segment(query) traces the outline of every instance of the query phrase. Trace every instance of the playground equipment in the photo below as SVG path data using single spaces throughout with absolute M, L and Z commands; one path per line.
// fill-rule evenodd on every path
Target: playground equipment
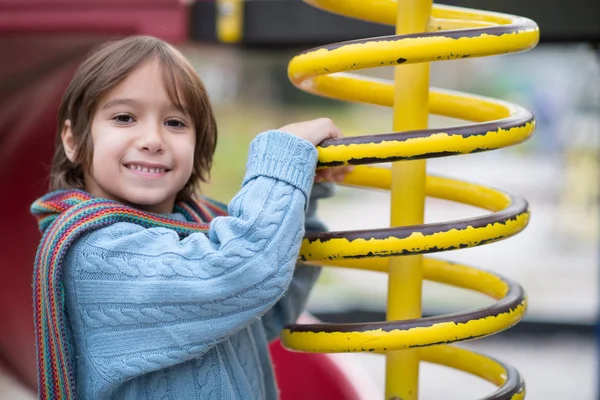
M 525 50 L 534 46 L 539 34 L 533 21 L 507 15 L 436 6 L 426 1 L 310 1 L 318 7 L 350 16 L 398 26 L 399 37 L 374 38 L 330 46 L 300 54 L 290 65 L 290 77 L 297 86 L 312 93 L 350 101 L 360 101 L 397 108 L 394 130 L 403 133 L 345 139 L 322 144 L 320 150 L 321 167 L 343 164 L 371 164 L 381 161 L 414 160 L 395 163 L 392 171 L 359 165 L 346 184 L 392 190 L 393 209 L 391 230 L 333 233 L 307 238 L 302 254 L 307 260 L 324 260 L 326 264 L 390 272 L 389 322 L 364 325 L 324 325 L 292 326 L 282 335 L 286 346 L 311 352 L 377 351 L 388 356 L 387 398 L 415 399 L 419 360 L 432 361 L 467 370 L 502 387 L 488 398 L 523 398 L 523 382 L 515 370 L 489 358 L 449 346 L 425 346 L 485 336 L 517 324 L 525 310 L 525 297 L 519 285 L 493 274 L 431 258 L 420 261 L 423 253 L 477 245 L 507 237 L 523 229 L 529 217 L 524 199 L 493 189 L 437 177 L 425 177 L 424 158 L 500 148 L 527 139 L 535 124 L 529 111 L 500 101 L 446 91 L 428 91 L 428 71 L 426 62 L 490 55 Z M 175 42 L 186 40 L 186 7 L 178 0 L 163 0 L 146 4 L 109 0 L 82 3 L 72 0 L 48 1 L 39 9 L 11 0 L 0 0 L 5 18 L 0 21 L 3 39 L 11 45 L 5 54 L 28 55 L 14 58 L 22 63 L 8 63 L 1 74 L 9 84 L 0 94 L 14 106 L 0 110 L 5 123 L 1 129 L 0 186 L 11 188 L 12 195 L 3 197 L 1 219 L 12 230 L 4 230 L 2 256 L 6 267 L 2 270 L 0 316 L 4 329 L 0 338 L 0 355 L 6 366 L 31 387 L 36 385 L 31 319 L 22 317 L 31 314 L 31 268 L 39 235 L 27 207 L 46 190 L 46 166 L 52 155 L 55 109 L 76 62 L 93 46 L 113 36 L 141 33 L 157 35 Z M 420 277 L 483 292 L 499 300 L 489 308 L 440 317 L 420 319 Z M 422 222 L 424 192 L 432 196 L 466 203 L 492 210 L 492 214 L 472 220 L 416 226 Z M 273 357 L 290 371 L 285 379 L 309 368 L 316 376 L 320 365 L 330 373 L 332 386 L 339 377 L 323 355 L 280 352 Z M 349 76 L 341 71 L 398 64 L 396 84 Z M 480 124 L 440 130 L 425 130 L 426 111 L 471 120 Z M 282 385 L 283 398 L 308 384 L 294 382 Z M 265 2 L 263 6 L 293 7 L 296 2 Z M 193 8 L 214 6 L 214 2 L 195 2 Z M 246 10 L 259 5 L 259 0 L 243 3 Z M 271 37 L 275 27 L 258 21 L 253 25 L 268 26 Z M 391 269 L 385 256 L 393 256 Z M 250 29 L 247 18 L 240 22 Z M 18 162 L 19 174 L 12 173 Z M 252 14 L 256 20 L 265 13 Z M 341 396 L 349 396 L 345 386 Z M 321 385 L 314 388 L 325 394 Z
M 450 91 L 429 88 L 429 62 L 486 56 L 529 50 L 537 44 L 540 35 L 537 25 L 529 19 L 508 15 L 432 4 L 431 0 L 383 0 L 373 1 L 304 0 L 315 7 L 350 17 L 396 26 L 396 35 L 363 39 L 317 47 L 297 55 L 289 64 L 289 77 L 295 86 L 312 94 L 343 100 L 394 107 L 394 133 L 328 140 L 319 147 L 319 168 L 347 165 L 357 165 L 344 184 L 392 190 L 391 228 L 385 229 L 314 234 L 305 237 L 300 258 L 320 264 L 387 272 L 389 276 L 387 321 L 361 324 L 318 324 L 289 326 L 283 333 L 282 342 L 286 347 L 307 352 L 378 352 L 386 355 L 386 399 L 417 399 L 419 361 L 433 362 L 466 371 L 498 385 L 499 389 L 485 399 L 523 399 L 525 394 L 524 381 L 515 369 L 500 362 L 447 344 L 491 335 L 515 325 L 525 314 L 526 298 L 521 286 L 501 276 L 466 266 L 423 257 L 422 254 L 476 246 L 504 239 L 518 233 L 528 224 L 529 212 L 526 199 L 503 191 L 447 178 L 427 176 L 425 159 L 491 150 L 523 142 L 534 132 L 534 116 L 524 108 L 503 101 Z M 458 313 L 421 319 L 421 290 L 422 278 L 481 292 L 499 300 L 491 306 Z M 425 195 L 468 204 L 489 210 L 491 214 L 470 219 L 423 225 Z M 442 129 L 426 129 L 428 112 L 475 122 L 473 124 Z M 347 73 L 348 71 L 396 65 L 394 83 Z M 391 169 L 360 165 L 393 162 Z

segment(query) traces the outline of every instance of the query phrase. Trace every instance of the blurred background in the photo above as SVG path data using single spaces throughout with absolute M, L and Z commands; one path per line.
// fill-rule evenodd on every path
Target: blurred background
M 216 28 L 220 10 L 215 2 L 142 1 L 98 1 L 87 3 L 63 0 L 0 0 L 0 188 L 3 192 L 0 209 L 0 366 L 0 399 L 33 398 L 29 386 L 34 378 L 30 293 L 31 264 L 38 238 L 33 218 L 26 213 L 30 202 L 44 193 L 55 132 L 55 115 L 62 92 L 78 62 L 93 46 L 109 38 L 138 33 L 157 35 L 176 44 L 194 65 L 210 92 L 219 125 L 219 141 L 211 182 L 203 192 L 226 203 L 240 187 L 248 146 L 256 133 L 299 120 L 330 116 L 347 136 L 390 132 L 393 112 L 387 108 L 327 100 L 305 94 L 288 83 L 286 68 L 294 54 L 313 45 L 391 33 L 387 28 L 326 15 L 294 0 L 248 0 L 242 13 L 244 34 L 238 44 L 222 44 Z M 523 322 L 503 334 L 459 345 L 486 353 L 518 368 L 524 376 L 530 399 L 599 399 L 597 338 L 599 265 L 600 66 L 598 4 L 531 1 L 526 3 L 489 1 L 485 8 L 533 18 L 541 26 L 542 42 L 532 52 L 431 64 L 431 85 L 507 100 L 526 107 L 535 113 L 538 126 L 534 138 L 518 146 L 490 152 L 428 161 L 428 172 L 502 188 L 525 196 L 533 210 L 529 227 L 516 237 L 494 244 L 436 255 L 444 258 L 498 272 L 522 284 L 529 296 L 529 310 Z M 307 310 L 324 321 L 351 322 L 385 320 L 387 278 L 384 274 L 342 269 L 325 269 L 310 299 Z M 336 197 L 319 202 L 318 214 L 331 230 L 389 227 L 389 193 L 338 187 Z M 477 399 L 494 390 L 492 385 L 471 376 L 442 367 L 424 364 L 421 369 L 421 399 Z M 423 307 L 425 316 L 453 312 L 490 304 L 489 298 L 425 281 Z M 483 214 L 482 210 L 430 198 L 426 204 L 426 222 L 438 222 Z M 373 390 L 383 393 L 385 358 L 360 354 L 344 356 L 361 366 L 373 384 Z M 464 122 L 431 115 L 430 127 L 455 126 Z M 359 72 L 392 79 L 392 67 Z M 476 2 L 444 2 L 478 8 Z

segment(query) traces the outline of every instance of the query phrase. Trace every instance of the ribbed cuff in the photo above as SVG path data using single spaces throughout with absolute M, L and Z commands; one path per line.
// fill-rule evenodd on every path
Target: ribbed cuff
M 271 130 L 260 134 L 251 142 L 245 176 L 243 184 L 259 176 L 270 177 L 287 183 L 302 191 L 306 198 L 306 206 L 308 206 L 309 195 L 313 185 L 318 153 L 315 146 L 305 140 L 284 132 L 275 130 Z

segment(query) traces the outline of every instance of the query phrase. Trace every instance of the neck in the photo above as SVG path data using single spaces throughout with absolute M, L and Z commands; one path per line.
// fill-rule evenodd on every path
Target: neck
M 122 202 L 140 210 L 145 211 L 150 213 L 161 214 L 168 214 L 173 212 L 174 204 L 175 203 L 174 199 L 168 199 L 163 202 L 159 204 L 145 205 L 136 204 L 128 202 L 122 201 Z
M 156 214 L 165 214 L 172 213 L 175 203 L 176 196 L 172 196 L 157 204 L 144 204 L 134 203 L 118 196 L 108 193 L 97 186 L 85 184 L 85 190 L 96 198 L 99 198 L 113 200 L 143 211 Z

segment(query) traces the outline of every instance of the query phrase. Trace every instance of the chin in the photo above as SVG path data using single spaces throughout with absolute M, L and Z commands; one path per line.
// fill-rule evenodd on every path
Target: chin
M 167 193 L 162 190 L 160 191 L 149 190 L 137 191 L 125 193 L 123 197 L 126 201 L 132 204 L 137 205 L 144 207 L 150 207 L 160 205 L 166 202 L 175 198 L 176 193 Z

